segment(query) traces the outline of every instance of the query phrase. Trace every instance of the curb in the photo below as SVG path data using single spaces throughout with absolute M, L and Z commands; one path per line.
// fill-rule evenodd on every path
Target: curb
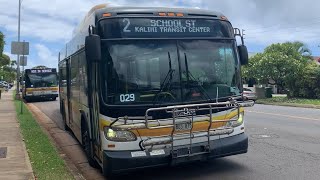
M 20 133 L 19 133 L 22 140 L 23 147 L 25 150 L 26 161 L 28 162 L 26 162 L 27 166 L 27 170 L 31 170 L 31 172 L 32 172 L 30 176 L 32 176 L 28 179 L 31 180 L 31 179 L 35 180 L 37 179 L 34 174 L 34 173 L 31 163 L 30 158 L 28 154 L 24 139 L 23 138 L 23 137 L 21 133 L 20 124 L 19 122 L 19 127 Z
M 270 105 L 281 106 L 294 107 L 305 108 L 316 109 L 320 109 L 320 105 L 305 104 L 301 104 L 287 103 L 274 103 L 260 102 L 256 102 L 256 104 Z
M 15 113 L 14 112 L 15 119 L 18 125 L 19 131 L 19 135 L 22 141 L 22 144 L 24 151 L 26 166 L 26 170 L 29 171 L 30 171 L 30 176 L 26 179 L 31 180 L 35 180 L 37 179 L 34 173 L 31 163 L 29 155 L 27 149 L 25 141 L 21 131 L 20 122 L 18 118 L 18 112 L 16 110 L 14 99 L 11 99 L 13 102 L 14 109 Z M 12 94 L 11 91 L 13 90 L 8 90 L 10 91 L 6 92 Z
M 48 135 L 51 141 L 57 148 L 59 152 L 61 157 L 63 158 L 66 163 L 66 165 L 69 169 L 69 170 L 76 180 L 95 179 L 104 180 L 104 178 L 99 170 L 92 167 L 88 164 L 87 159 L 83 151 L 78 142 L 68 131 L 62 130 L 57 126 L 53 120 L 52 120 L 33 104 L 29 103 L 30 104 L 26 104 L 28 109 L 33 115 L 35 119 L 41 127 Z
M 66 157 L 61 148 L 57 143 L 55 139 L 54 139 L 52 135 L 59 132 L 56 132 L 58 128 L 53 121 L 43 114 L 41 114 L 42 112 L 35 106 L 31 104 L 25 104 L 30 112 L 31 112 L 34 118 L 40 126 L 42 130 L 46 133 L 50 140 L 57 149 L 60 156 L 65 162 L 66 165 L 69 171 L 76 180 L 85 180 L 79 172 L 79 170 L 73 165 L 68 157 Z

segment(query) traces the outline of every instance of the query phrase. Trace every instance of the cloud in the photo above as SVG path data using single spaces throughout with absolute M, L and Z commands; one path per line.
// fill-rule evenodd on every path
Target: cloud
M 17 56 L 16 55 L 12 55 L 11 53 L 5 51 L 5 52 L 2 53 L 10 57 L 11 62 L 12 61 L 17 59 Z
M 219 11 L 227 15 L 234 25 L 248 30 L 246 36 L 254 37 L 258 37 L 264 34 L 272 35 L 268 38 L 278 40 L 281 35 L 293 31 L 288 27 L 298 26 L 313 19 L 314 20 L 318 13 L 318 7 L 320 3 L 312 0 L 299 1 L 285 0 L 280 1 L 274 0 L 265 1 L 249 0 L 236 1 L 232 0 L 226 0 L 220 1 L 214 0 L 191 0 L 187 1 L 177 0 L 155 0 L 151 1 L 139 0 L 117 0 L 113 5 L 157 6 L 172 7 L 182 6 L 189 7 L 199 7 Z M 48 1 L 36 0 L 30 0 L 22 2 L 22 33 L 27 36 L 32 36 L 45 41 L 56 41 L 67 40 L 72 30 L 81 20 L 93 5 L 105 2 L 101 0 L 92 1 L 90 0 L 80 0 L 75 3 L 72 1 L 59 0 L 51 1 L 48 5 Z M 17 2 L 13 1 L 8 1 L 5 6 L 0 6 L 0 25 L 9 31 L 17 31 Z M 319 21 L 303 28 L 303 31 L 307 29 L 311 29 L 319 26 Z M 262 33 L 265 27 L 271 26 L 275 26 L 273 29 L 269 27 L 268 32 Z M 277 33 L 279 28 L 284 30 Z M 298 32 L 298 38 L 301 36 Z
M 58 62 L 57 64 L 58 59 L 57 55 L 51 51 L 48 47 L 42 44 L 36 44 L 34 47 L 37 53 L 37 59 L 32 61 L 28 61 L 31 63 L 28 66 L 32 67 L 40 65 L 44 65 L 48 67 L 57 67 Z
M 318 8 L 320 5 L 320 1 L 308 0 L 301 1 L 295 0 L 270 0 L 266 1 L 252 0 L 243 0 L 239 1 L 229 0 L 190 0 L 186 1 L 182 0 L 118 0 L 111 3 L 111 5 L 146 6 L 179 7 L 190 7 L 194 8 L 198 7 L 221 12 L 229 18 L 234 27 L 238 27 L 246 30 L 246 41 L 249 46 L 265 46 L 272 43 L 279 42 L 299 40 L 311 44 L 313 48 L 317 48 L 314 41 L 318 41 L 318 37 L 320 26 L 320 18 L 318 18 Z M 35 0 L 25 0 L 22 2 L 21 21 L 21 36 L 35 39 L 34 44 L 41 44 L 48 47 L 48 43 L 63 44 L 71 38 L 72 32 L 75 27 L 95 4 L 105 3 L 105 0 L 80 0 L 76 1 L 56 0 L 51 1 Z M 11 37 L 16 39 L 17 31 L 18 1 L 7 0 L 0 7 L 0 29 L 5 29 Z
M 313 43 L 318 36 L 320 25 L 320 18 L 318 18 L 318 8 L 320 4 L 320 1 L 308 0 L 303 1 L 293 0 L 270 0 L 266 1 L 250 0 L 235 1 L 231 0 L 218 1 L 204 0 L 203 1 L 207 9 L 220 11 L 226 15 L 231 21 L 234 26 L 246 30 L 246 43 L 265 45 L 277 42 L 281 42 L 299 40 L 308 43 Z
M 92 1 L 80 0 L 75 3 L 72 1 L 59 0 L 51 1 L 48 5 L 48 1 L 37 0 L 22 1 L 21 20 L 21 37 L 26 37 L 37 38 L 42 41 L 49 42 L 58 42 L 62 41 L 65 42 L 71 38 L 72 32 L 75 27 L 83 18 L 86 14 L 94 5 Z M 9 32 L 17 32 L 18 26 L 18 3 L 14 1 L 10 1 L 4 6 L 0 6 L 0 26 L 7 30 Z M 169 1 L 170 0 L 158 1 L 150 1 L 146 2 L 143 0 L 132 1 L 120 0 L 110 5 L 134 5 L 139 4 L 145 6 L 177 6 L 178 2 L 177 0 Z M 103 1 L 96 1 L 97 4 L 106 2 Z

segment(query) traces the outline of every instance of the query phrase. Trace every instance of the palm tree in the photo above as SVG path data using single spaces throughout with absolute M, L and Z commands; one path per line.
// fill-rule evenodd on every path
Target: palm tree
M 36 66 L 31 69 L 45 69 L 49 68 L 43 65 L 38 65 L 40 66 Z
M 297 41 L 296 41 L 292 43 L 293 47 L 295 47 L 296 51 L 300 53 L 300 54 L 304 56 L 309 57 L 311 58 L 312 52 L 307 46 L 307 45 L 301 42 Z
M 14 65 L 17 65 L 17 63 L 14 59 L 13 61 L 11 61 L 10 65 L 11 69 Z

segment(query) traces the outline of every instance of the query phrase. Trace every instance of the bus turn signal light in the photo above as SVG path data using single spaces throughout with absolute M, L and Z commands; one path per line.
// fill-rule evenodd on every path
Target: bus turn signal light
M 182 13 L 176 13 L 176 16 L 179 17 L 183 17 L 185 15 Z
M 166 13 L 161 12 L 160 11 L 159 16 L 166 16 Z
M 175 16 L 175 13 L 170 12 L 169 14 L 168 12 L 168 16 L 172 16 L 171 17 Z
M 108 144 L 108 148 L 115 148 L 115 144 Z
M 225 16 L 221 16 L 220 19 L 222 20 L 226 20 L 227 22 L 228 18 Z
M 111 13 L 105 13 L 104 12 L 103 17 L 111 17 Z

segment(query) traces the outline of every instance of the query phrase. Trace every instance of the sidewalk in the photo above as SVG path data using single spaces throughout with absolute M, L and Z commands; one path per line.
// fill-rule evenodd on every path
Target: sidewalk
M 22 139 L 20 131 L 19 124 L 16 117 L 16 113 L 13 100 L 13 91 L 11 90 L 8 92 L 2 92 L 2 96 L 0 100 L 0 179 L 21 180 L 27 180 L 34 179 L 32 169 L 25 145 Z

